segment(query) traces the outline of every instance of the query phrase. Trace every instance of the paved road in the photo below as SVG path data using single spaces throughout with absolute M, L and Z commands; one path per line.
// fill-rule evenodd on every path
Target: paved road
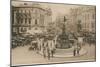
M 82 47 L 88 51 L 85 55 L 77 57 L 70 57 L 64 58 L 66 57 L 62 58 L 51 58 L 49 61 L 46 57 L 44 60 L 43 56 L 40 56 L 42 55 L 35 53 L 37 52 L 31 51 L 28 50 L 29 46 L 19 47 L 16 48 L 12 50 L 12 55 L 11 53 L 12 57 L 12 64 L 15 65 L 24 65 L 29 64 L 27 65 L 32 64 L 38 64 L 51 63 L 56 63 L 61 62 L 59 63 L 66 62 L 72 62 L 76 60 L 80 61 L 89 60 L 87 61 L 92 60 L 92 61 L 95 60 L 95 46 L 94 45 L 88 46 L 90 45 L 85 45 L 87 46 Z

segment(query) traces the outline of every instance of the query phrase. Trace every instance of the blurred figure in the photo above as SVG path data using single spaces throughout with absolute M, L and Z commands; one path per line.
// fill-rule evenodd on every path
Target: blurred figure
M 77 46 L 77 55 L 80 55 L 80 51 L 81 47 L 79 46 Z
M 77 48 L 77 39 L 75 39 L 74 42 L 74 46 L 73 55 L 76 56 Z
M 46 49 L 45 44 L 46 46 L 46 41 L 44 41 L 42 45 L 43 53 L 43 57 L 46 58 Z
M 78 44 L 80 48 L 83 46 L 83 37 L 81 36 L 79 37 L 78 38 Z
M 74 48 L 73 52 L 73 56 L 76 56 L 76 49 Z
M 50 59 L 50 50 L 48 44 L 48 42 L 46 46 L 47 50 L 47 55 L 49 61 Z

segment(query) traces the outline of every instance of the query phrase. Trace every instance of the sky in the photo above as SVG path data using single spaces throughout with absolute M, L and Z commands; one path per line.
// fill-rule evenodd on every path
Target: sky
M 62 4 L 58 4 L 48 3 L 50 4 L 46 3 L 40 3 L 43 4 L 45 6 L 50 7 L 52 11 L 52 20 L 55 20 L 56 18 L 56 16 L 63 15 L 68 15 L 70 12 L 71 7 L 72 8 L 76 8 L 80 6 L 72 5 L 68 5 Z

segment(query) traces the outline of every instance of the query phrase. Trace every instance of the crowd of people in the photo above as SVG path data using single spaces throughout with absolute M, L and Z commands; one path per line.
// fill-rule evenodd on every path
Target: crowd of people
M 46 38 L 48 37 L 43 37 L 41 38 L 37 38 L 36 41 L 32 41 L 31 46 L 30 50 L 31 48 L 37 52 L 38 53 L 42 54 L 44 58 L 46 58 L 50 59 L 52 56 L 52 59 L 55 52 L 56 46 L 56 38 L 54 37 L 49 38 L 51 37 Z M 34 48 L 32 48 L 32 47 L 33 47 Z
M 28 42 L 30 46 L 29 49 L 29 50 L 33 50 L 42 55 L 43 57 L 48 59 L 49 61 L 51 57 L 52 58 L 53 58 L 57 47 L 58 42 L 57 39 L 58 39 L 57 35 L 55 36 L 48 36 L 36 37 L 36 39 L 32 41 L 31 42 L 31 43 Z M 73 56 L 75 56 L 80 55 L 80 51 L 83 45 L 83 40 L 84 38 L 83 37 L 73 36 L 73 40 L 74 40 L 72 44 L 74 44 L 71 46 L 74 46 L 73 52 Z M 65 45 L 66 45 L 66 44 L 65 43 Z
M 57 43 L 58 45 L 57 41 L 57 37 L 44 37 L 40 38 L 36 38 L 38 39 L 36 41 L 32 41 L 31 43 L 31 47 L 33 47 L 33 51 L 34 50 L 38 53 L 42 54 L 44 58 L 48 58 L 49 59 L 54 56 L 54 54 L 56 49 Z M 80 51 L 83 45 L 83 37 L 76 37 L 72 40 L 74 40 L 74 42 L 72 46 L 74 46 L 73 52 L 73 56 L 75 56 L 80 55 Z

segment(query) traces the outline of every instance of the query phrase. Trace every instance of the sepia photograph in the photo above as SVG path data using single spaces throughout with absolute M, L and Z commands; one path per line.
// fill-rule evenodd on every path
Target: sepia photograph
M 76 4 L 58 3 L 41 2 L 31 1 L 24 1 L 12 0 L 11 3 L 11 66 L 35 65 L 50 64 L 68 63 L 79 62 L 95 62 L 96 60 L 96 6 L 94 5 L 86 5 Z

